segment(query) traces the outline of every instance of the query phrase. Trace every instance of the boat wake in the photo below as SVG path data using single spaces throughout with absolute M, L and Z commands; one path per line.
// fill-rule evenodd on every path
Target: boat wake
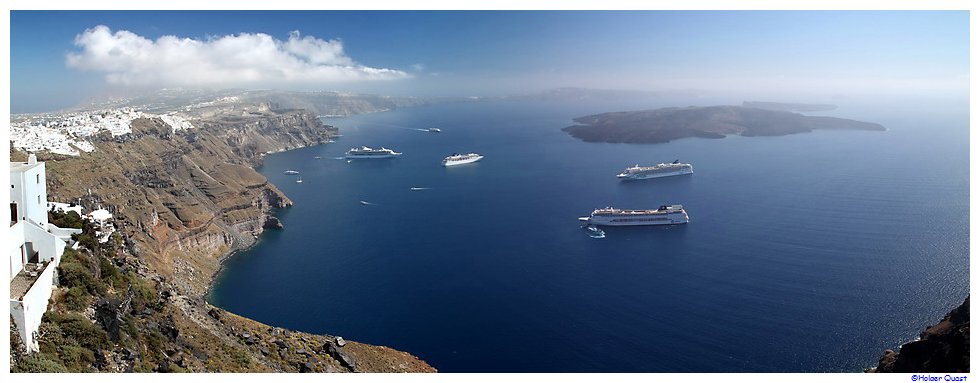
M 411 187 L 410 190 L 414 191 L 429 190 L 433 188 L 428 187 Z
M 605 238 L 605 232 L 594 225 L 588 224 L 590 225 L 586 225 L 582 226 L 583 228 L 587 230 L 588 234 L 591 238 L 600 239 Z
M 358 202 L 363 205 L 377 206 L 378 204 L 361 200 L 361 201 Z

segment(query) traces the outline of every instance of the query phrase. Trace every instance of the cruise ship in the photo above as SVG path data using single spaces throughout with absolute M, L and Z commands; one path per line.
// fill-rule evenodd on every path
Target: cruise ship
M 680 163 L 678 159 L 669 164 L 661 163 L 654 166 L 642 167 L 635 165 L 624 170 L 616 177 L 622 180 L 638 180 L 688 174 L 693 174 L 693 169 L 690 164 Z
M 478 161 L 483 158 L 483 156 L 475 153 L 463 154 L 454 153 L 454 154 L 445 158 L 442 162 L 442 166 L 449 166 L 465 164 L 474 162 Z
M 689 222 L 689 217 L 682 205 L 663 205 L 655 210 L 634 210 L 613 208 L 609 207 L 601 209 L 595 209 L 589 217 L 582 217 L 578 219 L 593 225 L 618 226 L 657 225 L 664 225 L 685 224 Z
M 386 158 L 398 156 L 403 154 L 383 147 L 375 149 L 365 146 L 359 148 L 353 148 L 346 152 L 346 158 L 350 159 L 359 158 Z

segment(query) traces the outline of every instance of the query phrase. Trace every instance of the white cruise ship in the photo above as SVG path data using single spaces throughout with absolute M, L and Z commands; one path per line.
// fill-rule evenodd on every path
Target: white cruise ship
M 346 159 L 363 158 L 386 158 L 398 156 L 403 154 L 383 147 L 376 149 L 365 146 L 358 148 L 353 148 L 346 152 Z
M 690 164 L 680 163 L 678 159 L 669 164 L 661 163 L 654 166 L 642 167 L 635 165 L 624 170 L 616 177 L 622 180 L 639 180 L 678 175 L 693 174 L 693 168 Z
M 465 164 L 474 162 L 478 161 L 483 158 L 483 156 L 475 153 L 463 154 L 454 153 L 454 154 L 445 158 L 442 162 L 442 166 L 449 166 Z
M 655 210 L 634 210 L 613 208 L 609 207 L 601 209 L 595 209 L 589 217 L 582 217 L 578 219 L 587 222 L 592 225 L 619 226 L 654 225 L 662 225 L 685 224 L 689 222 L 689 217 L 683 206 L 679 205 L 664 205 Z

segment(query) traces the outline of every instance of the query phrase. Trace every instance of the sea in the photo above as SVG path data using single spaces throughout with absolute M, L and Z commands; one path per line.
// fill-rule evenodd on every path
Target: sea
M 857 372 L 876 365 L 884 350 L 912 340 L 964 300 L 969 291 L 969 102 L 897 100 L 864 103 L 842 102 L 837 110 L 810 114 L 850 118 L 882 124 L 888 131 L 823 131 L 775 137 L 686 138 L 663 144 L 583 143 L 562 131 L 575 117 L 597 113 L 673 106 L 729 104 L 735 100 L 656 99 L 621 101 L 496 101 L 440 104 L 322 121 L 339 128 L 337 142 L 268 155 L 259 170 L 295 203 L 276 212 L 286 228 L 264 232 L 254 247 L 228 260 L 208 299 L 224 309 L 275 326 L 392 347 L 416 355 L 442 372 Z M 605 228 L 606 238 L 592 238 L 577 219 L 602 206 L 642 209 L 681 203 L 690 215 L 690 224 L 667 227 Z M 626 167 L 678 160 L 693 165 L 694 175 L 622 183 L 614 176 Z M 363 145 L 390 148 L 405 154 L 397 158 L 347 161 L 344 152 Z M 452 153 L 479 153 L 486 157 L 477 163 L 446 168 L 439 162 Z

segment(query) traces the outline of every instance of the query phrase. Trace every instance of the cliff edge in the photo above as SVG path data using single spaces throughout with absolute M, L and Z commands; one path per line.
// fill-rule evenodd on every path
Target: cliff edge
M 951 311 L 937 324 L 929 327 L 919 335 L 919 339 L 902 345 L 899 351 L 886 350 L 874 372 L 917 373 L 921 372 L 936 373 L 964 373 L 969 372 L 969 309 L 970 305 L 968 296 L 961 305 Z

